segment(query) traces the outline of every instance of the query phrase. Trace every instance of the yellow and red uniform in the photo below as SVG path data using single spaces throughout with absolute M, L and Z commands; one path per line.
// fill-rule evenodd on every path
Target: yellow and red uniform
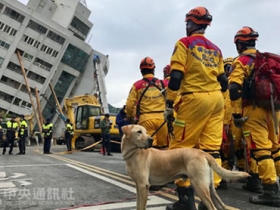
M 172 91 L 167 87 L 167 100 L 175 101 L 178 92 L 181 94 L 181 101 L 178 107 L 177 115 L 174 124 L 174 134 L 175 136 L 170 142 L 169 148 L 172 149 L 185 147 L 190 148 L 197 146 L 201 149 L 207 151 L 215 157 L 219 165 L 221 165 L 221 161 L 219 152 L 222 141 L 223 122 L 224 112 L 224 100 L 221 90 L 221 86 L 217 79 L 218 76 L 224 73 L 222 51 L 202 34 L 195 33 L 190 36 L 180 39 L 176 44 L 171 60 L 171 75 L 173 70 L 179 70 L 184 74 L 179 91 Z M 182 180 L 175 182 L 180 187 L 189 186 L 189 183 Z M 216 174 L 214 180 L 216 187 L 221 180 Z
M 280 156 L 278 138 L 274 126 L 273 115 L 271 110 L 266 109 L 253 105 L 253 102 L 247 99 L 238 98 L 240 99 L 232 101 L 233 110 L 234 114 L 241 114 L 245 117 L 248 117 L 248 119 L 243 125 L 243 133 L 246 140 L 247 144 L 252 151 L 253 158 L 257 160 L 259 175 L 261 179 L 263 184 L 272 184 L 276 183 L 277 174 L 280 175 L 280 161 L 275 160 L 280 160 Z M 241 55 L 244 54 L 255 54 L 257 49 L 246 49 L 233 63 L 233 70 L 229 78 L 229 83 L 236 83 L 242 86 L 245 79 L 247 79 L 254 68 L 254 57 L 247 55 Z M 251 164 L 250 170 L 257 170 L 251 167 L 256 167 L 255 164 Z M 279 122 L 279 114 L 277 111 L 276 116 L 277 122 Z
M 161 126 L 165 122 L 163 114 L 165 109 L 165 98 L 163 95 L 155 86 L 151 85 L 147 90 L 142 98 L 140 102 L 140 115 L 138 120 L 138 124 L 146 128 L 148 134 L 151 135 L 155 132 L 157 128 Z M 143 92 L 146 88 L 148 84 L 145 80 L 142 79 L 135 82 L 132 87 L 128 96 L 126 104 L 126 108 L 127 118 L 134 117 L 135 107 L 139 100 Z M 153 146 L 159 148 L 163 148 L 168 146 L 168 131 L 167 126 L 163 126 L 153 137 Z M 167 86 L 167 80 L 162 81 L 158 80 L 154 83 L 159 87 L 164 88 Z M 142 77 L 152 80 L 155 76 L 152 74 L 147 74 Z

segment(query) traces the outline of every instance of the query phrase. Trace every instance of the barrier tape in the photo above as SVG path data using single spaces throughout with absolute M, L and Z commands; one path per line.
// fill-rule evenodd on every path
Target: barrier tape
M 132 196 L 134 197 L 130 197 L 117 200 L 112 201 L 98 202 L 100 203 L 90 204 L 85 204 L 78 206 L 66 208 L 61 208 L 57 210 L 67 210 L 76 209 L 84 207 L 98 206 L 103 205 L 109 204 L 120 203 L 126 201 L 133 200 L 137 199 L 137 196 Z M 172 191 L 174 191 L 174 189 L 170 189 L 170 188 L 164 191 L 160 191 L 152 193 L 148 193 L 150 194 L 147 196 L 161 195 L 166 194 Z
M 71 154 L 75 152 L 78 152 L 86 150 L 96 146 L 97 145 L 103 141 L 101 140 L 98 141 L 84 148 L 78 150 L 66 151 L 55 153 L 52 154 Z M 113 143 L 120 144 L 122 143 L 117 141 L 111 140 L 111 141 Z

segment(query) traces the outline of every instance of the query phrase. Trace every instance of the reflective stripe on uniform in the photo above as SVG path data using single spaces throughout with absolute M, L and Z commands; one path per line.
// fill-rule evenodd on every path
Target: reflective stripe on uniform
M 175 120 L 174 123 L 174 125 L 181 127 L 185 127 L 185 121 L 181 120 Z

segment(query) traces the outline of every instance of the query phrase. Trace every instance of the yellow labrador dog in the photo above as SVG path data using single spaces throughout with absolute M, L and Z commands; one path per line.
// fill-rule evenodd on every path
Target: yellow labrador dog
M 159 150 L 151 148 L 152 138 L 148 136 L 144 127 L 139 125 L 128 125 L 121 128 L 124 134 L 122 139 L 121 150 L 123 157 L 126 162 L 126 170 L 128 174 L 134 181 L 136 185 L 137 197 L 137 210 L 142 210 L 146 209 L 147 200 L 149 188 L 150 185 L 162 185 L 172 181 L 178 178 L 185 177 L 189 178 L 194 189 L 208 210 L 225 210 L 226 207 L 217 194 L 213 182 L 212 169 L 225 180 L 237 180 L 251 176 L 245 172 L 236 172 L 227 170 L 217 165 L 214 158 L 210 155 L 198 149 L 184 148 L 169 150 Z

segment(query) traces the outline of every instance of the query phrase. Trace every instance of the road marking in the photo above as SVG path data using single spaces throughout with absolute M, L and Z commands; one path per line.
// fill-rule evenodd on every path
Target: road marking
M 17 182 L 19 182 L 21 186 L 27 186 L 33 184 L 30 182 L 28 182 L 24 180 L 20 180 Z
M 73 165 L 78 165 L 80 166 L 78 168 L 82 167 L 81 169 L 84 170 L 86 169 L 82 169 L 82 168 L 86 168 L 92 171 L 94 171 L 100 174 L 104 174 L 104 176 L 107 176 L 114 178 L 130 184 L 134 185 L 136 184 L 132 181 L 130 181 L 131 179 L 130 177 L 119 173 L 114 172 L 88 164 L 70 159 L 55 155 L 54 155 L 51 157 L 67 162 L 71 164 L 69 165 L 74 164 L 71 166 L 77 167 L 75 166 Z M 169 194 L 162 192 L 164 193 L 160 195 L 173 199 L 173 200 L 177 200 L 178 199 L 177 196 Z M 241 209 L 237 208 L 230 206 L 226 205 L 229 210 L 239 210 Z M 196 196 L 195 197 L 196 201 L 200 202 L 200 198 Z M 130 180 L 125 180 L 121 178 L 120 177 L 126 177 Z M 164 189 L 168 190 L 170 188 L 164 188 Z M 104 173 L 105 170 L 108 173 Z M 115 175 L 121 176 L 119 177 L 113 175 Z M 103 177 L 103 176 L 99 175 L 99 176 Z M 133 191 L 136 192 L 135 190 Z M 67 163 L 66 165 L 68 165 Z M 111 180 L 110 178 L 109 180 Z M 136 188 L 132 188 L 134 189 Z
M 4 168 L 17 167 L 37 167 L 44 166 L 42 167 L 47 166 L 55 166 L 66 165 L 64 164 L 31 164 L 33 165 L 29 164 L 31 165 L 14 165 L 0 166 L 0 168 Z
M 7 182 L 0 182 L 0 188 L 3 188 L 1 189 L 6 188 L 15 188 L 16 186 L 16 185 L 9 181 Z
M 82 172 L 97 178 L 109 183 L 117 186 L 127 190 L 133 193 L 136 193 L 136 189 L 133 187 L 129 186 L 117 181 L 111 179 L 98 174 L 87 170 L 71 164 L 66 164 L 67 166 L 75 169 Z
M 0 178 L 6 178 L 6 172 L 0 172 Z
M 136 189 L 133 187 L 126 185 L 122 183 L 103 176 L 98 174 L 70 164 L 65 164 L 68 166 L 74 169 L 89 175 L 104 181 L 131 192 L 135 194 L 136 194 Z M 99 206 L 93 207 L 93 205 L 90 209 L 94 210 L 109 209 L 114 209 L 128 207 L 135 207 L 135 202 L 129 202 L 125 203 L 117 203 Z M 154 205 L 167 204 L 172 203 L 169 201 L 156 196 L 149 196 L 147 205 Z
M 8 178 L 10 178 L 14 179 L 24 176 L 26 176 L 26 174 L 20 173 L 13 173 L 13 175 Z

